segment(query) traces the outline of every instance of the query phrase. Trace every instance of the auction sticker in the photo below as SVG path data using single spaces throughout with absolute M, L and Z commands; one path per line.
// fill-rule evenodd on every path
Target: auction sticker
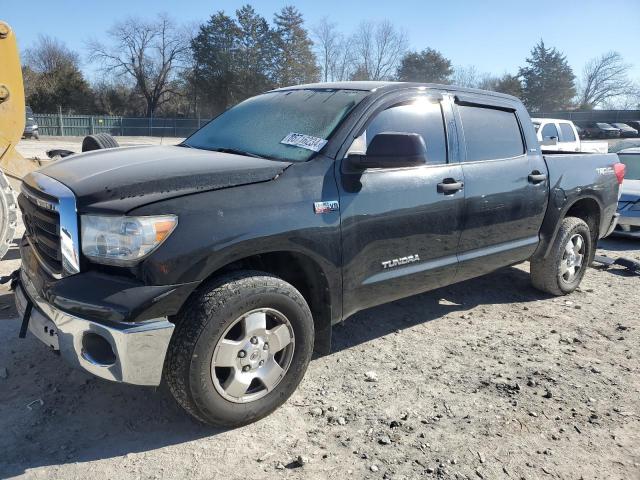
M 326 144 L 327 140 L 320 138 L 308 135 L 297 133 L 291 132 L 282 139 L 280 143 L 295 146 L 306 149 L 316 152 L 320 151 Z

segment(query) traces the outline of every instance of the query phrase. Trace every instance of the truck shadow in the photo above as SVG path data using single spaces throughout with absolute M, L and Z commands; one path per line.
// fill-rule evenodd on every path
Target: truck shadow
M 438 319 L 453 312 L 464 312 L 482 304 L 526 303 L 548 298 L 550 296 L 532 288 L 529 273 L 514 267 L 509 267 L 487 275 L 373 308 L 356 314 L 334 329 L 332 339 L 332 353 L 355 346 L 403 329 Z
M 610 251 L 622 252 L 633 250 L 635 254 L 640 246 L 640 239 L 636 239 L 619 236 L 611 236 L 604 239 L 601 239 L 598 243 L 598 249 L 604 249 Z
M 0 468 L 0 478 L 16 476 L 35 468 L 118 457 L 145 452 L 208 437 L 213 440 L 225 431 L 204 426 L 194 421 L 175 404 L 165 387 L 155 388 L 129 386 L 107 382 L 68 367 L 61 358 L 48 351 L 31 335 L 22 341 L 17 338 L 20 320 L 2 315 L 0 335 L 6 342 L 0 352 L 0 366 L 7 369 L 6 378 L 0 378 Z M 479 304 L 525 303 L 547 298 L 530 286 L 528 273 L 513 267 L 482 277 L 358 313 L 334 331 L 333 354 L 392 332 L 437 319 L 449 313 L 468 310 Z M 0 298 L 4 303 L 11 295 L 7 293 Z

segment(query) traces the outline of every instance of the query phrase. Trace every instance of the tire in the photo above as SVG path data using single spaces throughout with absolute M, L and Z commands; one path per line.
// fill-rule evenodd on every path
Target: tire
M 164 376 L 170 391 L 180 406 L 201 422 L 220 427 L 237 427 L 254 422 L 268 415 L 284 403 L 296 389 L 305 373 L 313 352 L 314 336 L 313 318 L 304 297 L 291 285 L 279 278 L 259 271 L 240 271 L 215 279 L 201 289 L 179 316 L 165 360 Z M 260 323 L 263 313 L 267 322 L 267 329 L 258 334 L 251 334 L 252 326 Z M 278 351 L 279 344 L 284 344 L 287 334 L 291 342 Z M 275 361 L 282 371 L 273 366 Z M 270 389 L 264 388 L 267 383 L 271 385 Z
M 116 148 L 120 146 L 113 136 L 105 133 L 101 133 L 87 136 L 83 139 L 82 146 L 82 152 L 92 151 L 101 149 Z
M 542 291 L 558 296 L 569 294 L 579 286 L 591 259 L 593 246 L 592 241 L 592 235 L 588 226 L 583 220 L 575 217 L 566 217 L 562 222 L 548 256 L 544 258 L 532 259 L 530 266 L 531 278 L 533 286 Z

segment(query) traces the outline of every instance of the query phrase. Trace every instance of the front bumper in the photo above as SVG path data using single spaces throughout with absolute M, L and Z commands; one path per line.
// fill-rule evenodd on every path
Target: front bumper
M 104 379 L 132 384 L 156 386 L 160 384 L 165 356 L 175 326 L 164 317 L 140 322 L 128 322 L 107 325 L 73 315 L 56 308 L 39 295 L 31 280 L 23 270 L 20 274 L 20 281 L 16 288 L 15 296 L 18 313 L 23 316 L 29 301 L 33 305 L 28 328 L 35 336 L 55 350 L 59 350 L 62 357 L 71 364 Z

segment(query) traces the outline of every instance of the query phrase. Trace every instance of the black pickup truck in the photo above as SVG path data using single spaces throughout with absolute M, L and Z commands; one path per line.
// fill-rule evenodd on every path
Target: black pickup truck
M 568 294 L 577 287 L 594 255 L 596 241 L 614 229 L 619 186 L 625 173 L 615 154 L 542 154 L 530 117 L 519 99 L 497 93 L 428 84 L 352 82 L 284 87 L 247 100 L 220 115 L 179 145 L 119 148 L 72 155 L 25 177 L 19 201 L 27 231 L 21 244 L 22 266 L 14 286 L 23 334 L 27 329 L 74 365 L 105 379 L 141 385 L 159 385 L 163 378 L 181 406 L 200 421 L 233 427 L 258 420 L 285 402 L 302 379 L 313 352 L 329 353 L 332 326 L 362 309 L 441 287 L 529 259 L 533 286 L 554 295 Z

